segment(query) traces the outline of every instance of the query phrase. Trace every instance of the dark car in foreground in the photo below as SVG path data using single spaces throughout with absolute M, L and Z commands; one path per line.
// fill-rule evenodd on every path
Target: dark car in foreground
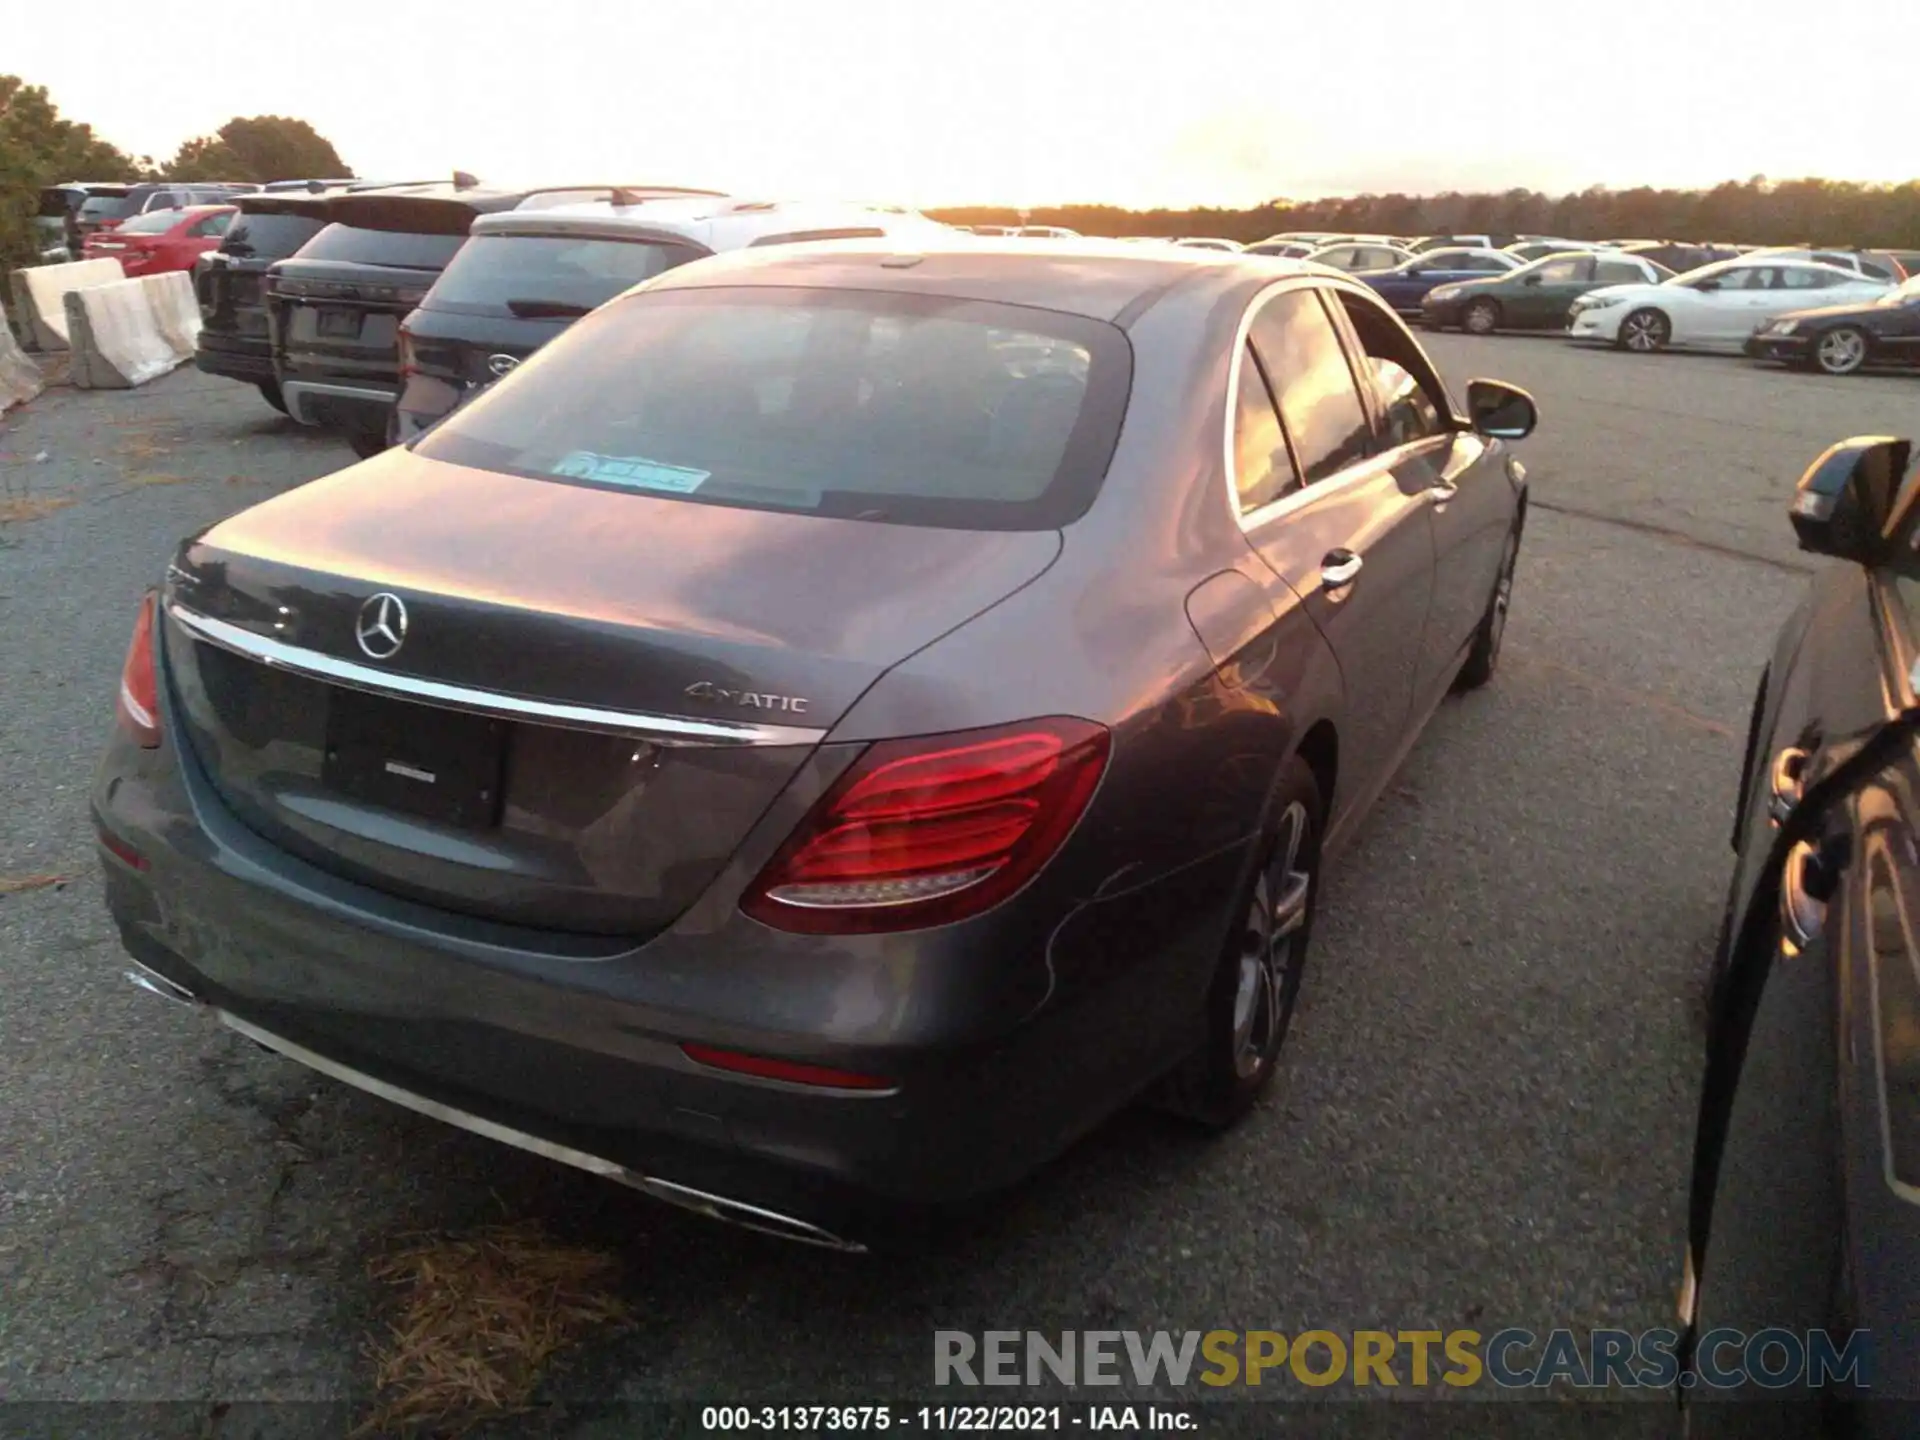
M 196 341 L 195 365 L 202 371 L 255 385 L 274 408 L 286 410 L 276 375 L 263 286 L 266 272 L 277 261 L 295 253 L 328 224 L 322 198 L 304 193 L 261 193 L 236 198 L 237 214 L 216 250 L 200 258 L 192 273 L 203 325 Z
M 401 393 L 395 407 L 395 439 L 407 441 L 518 364 L 585 314 L 636 284 L 677 265 L 732 249 L 842 239 L 896 238 L 905 246 L 924 244 L 947 231 L 919 214 L 851 205 L 763 201 L 683 189 L 635 190 L 602 199 L 557 207 L 484 215 L 475 220 L 467 242 L 402 326 L 400 340 Z
M 1426 292 L 1421 301 L 1421 322 L 1431 329 L 1461 328 L 1473 334 L 1489 334 L 1501 329 L 1564 328 L 1574 299 L 1604 285 L 1662 282 L 1672 274 L 1651 262 L 1636 257 L 1601 253 L 1564 253 L 1541 259 L 1500 274 L 1444 283 Z
M 1243 1115 L 1274 1072 L 1302 975 L 1323 860 L 1350 836 L 1448 690 L 1486 682 L 1496 667 L 1525 511 L 1524 472 L 1505 445 L 1534 427 L 1533 401 L 1498 381 L 1466 386 L 1467 418 L 1405 327 L 1363 286 L 1327 271 L 1164 246 L 967 240 L 913 253 L 883 241 L 751 248 L 673 269 L 594 312 L 419 440 L 238 514 L 187 540 L 139 613 L 112 739 L 91 792 L 110 909 L 145 986 L 210 1006 L 233 1030 L 354 1086 L 681 1204 L 817 1244 L 852 1245 L 902 1207 L 959 1203 L 1012 1183 L 1145 1092 L 1211 1126 Z
M 1803 550 L 1838 561 L 1819 571 L 1758 680 L 1734 813 L 1734 871 L 1710 987 L 1710 1042 L 1697 1122 L 1681 1308 L 1692 1379 L 1685 1386 L 1692 1435 L 1893 1437 L 1912 1435 L 1920 1386 L 1920 1120 L 1920 594 L 1920 488 L 1909 473 L 1909 441 L 1867 436 L 1832 447 L 1803 475 L 1788 513 Z M 1765 1331 L 1775 1338 L 1763 1368 L 1780 1382 L 1732 1382 L 1756 1364 L 1748 1338 Z M 1822 1402 L 1768 1407 L 1706 1402 L 1726 1397 Z
M 1419 315 L 1425 295 L 1439 285 L 1505 274 L 1520 267 L 1521 262 L 1503 251 L 1481 248 L 1432 249 L 1384 270 L 1357 272 L 1355 277 L 1373 288 L 1396 311 L 1409 315 Z
M 1745 353 L 1755 359 L 1778 362 L 1799 369 L 1816 369 L 1831 375 L 1849 375 L 1869 366 L 1920 364 L 1920 280 L 1910 280 L 1872 300 L 1789 312 L 1757 328 L 1744 344 Z

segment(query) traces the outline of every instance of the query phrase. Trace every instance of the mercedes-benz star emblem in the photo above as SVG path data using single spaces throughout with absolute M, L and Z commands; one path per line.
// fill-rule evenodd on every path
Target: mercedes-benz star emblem
M 357 642 L 364 653 L 375 660 L 389 659 L 401 649 L 407 635 L 408 615 L 403 599 L 390 592 L 380 592 L 369 597 L 360 607 L 355 628 Z
M 493 354 L 488 357 L 486 363 L 489 370 L 495 377 L 503 377 L 513 370 L 520 362 L 518 357 L 506 354 Z

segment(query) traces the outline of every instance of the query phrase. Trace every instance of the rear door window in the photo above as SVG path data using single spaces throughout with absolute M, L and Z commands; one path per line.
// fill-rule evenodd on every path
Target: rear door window
M 475 313 L 542 315 L 586 313 L 635 285 L 707 253 L 691 245 L 582 236 L 481 235 L 471 238 L 456 255 L 434 287 L 428 303 L 434 308 Z
M 871 521 L 991 530 L 1052 529 L 1083 514 L 1102 482 L 1126 407 L 1132 358 L 1124 333 L 1103 321 L 1031 308 L 889 292 L 744 287 L 643 292 L 604 306 L 417 443 L 419 454 L 453 464 L 722 506 L 781 510 Z
M 1315 290 L 1302 289 L 1279 293 L 1260 307 L 1248 334 L 1270 384 L 1308 485 L 1323 480 L 1363 458 L 1370 448 L 1371 424 L 1334 323 Z
M 84 222 L 101 222 L 116 221 L 139 212 L 141 203 L 138 199 L 124 195 L 89 195 L 83 203 L 78 213 L 79 219 Z
M 319 231 L 297 254 L 298 259 L 360 264 L 369 266 L 439 271 L 444 268 L 467 241 L 464 235 L 424 234 L 363 228 L 334 223 Z
M 1612 260 L 1600 259 L 1596 264 L 1594 279 L 1601 285 L 1644 283 L 1650 278 L 1639 264 L 1626 260 Z
M 276 259 L 292 255 L 316 235 L 324 224 L 318 218 L 297 214 L 243 212 L 234 219 L 224 238 L 223 249 L 226 253 L 243 258 Z
M 1236 390 L 1233 441 L 1235 496 L 1241 514 L 1259 509 L 1298 487 L 1299 479 L 1278 414 L 1251 345 L 1243 347 Z

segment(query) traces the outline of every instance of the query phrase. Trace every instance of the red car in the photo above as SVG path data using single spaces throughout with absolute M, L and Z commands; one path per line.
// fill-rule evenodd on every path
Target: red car
M 118 258 L 127 277 L 190 270 L 200 254 L 216 249 L 238 209 L 230 205 L 202 205 L 155 211 L 130 217 L 113 228 L 87 236 L 83 247 L 84 258 Z

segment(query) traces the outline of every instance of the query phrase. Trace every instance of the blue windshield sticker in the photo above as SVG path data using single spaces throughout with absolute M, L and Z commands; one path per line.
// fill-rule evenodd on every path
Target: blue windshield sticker
M 684 494 L 696 491 L 712 472 L 662 463 L 639 457 L 608 456 L 585 451 L 575 451 L 566 455 L 551 470 L 552 475 L 624 487 Z

